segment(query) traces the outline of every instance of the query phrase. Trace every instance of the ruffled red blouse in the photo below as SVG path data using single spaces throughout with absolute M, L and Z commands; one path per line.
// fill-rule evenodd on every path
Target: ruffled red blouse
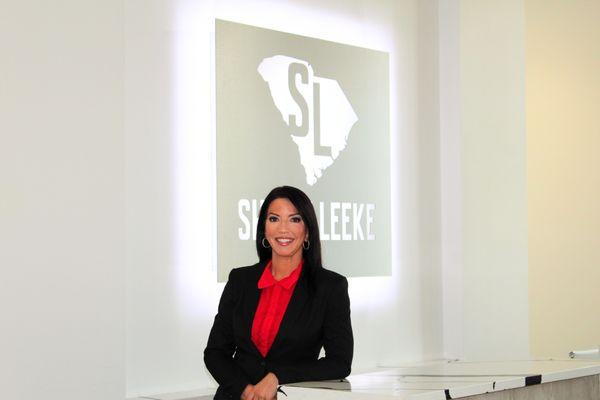
M 271 272 L 271 260 L 266 266 L 258 283 L 258 288 L 262 290 L 253 322 L 251 334 L 251 339 L 264 358 L 266 356 L 273 343 L 301 272 L 303 261 L 294 269 L 290 275 L 278 281 L 273 276 Z

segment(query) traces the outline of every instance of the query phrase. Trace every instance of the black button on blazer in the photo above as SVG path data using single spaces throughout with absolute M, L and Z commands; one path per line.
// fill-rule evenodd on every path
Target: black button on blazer
M 229 398 L 238 400 L 247 384 L 256 384 L 269 372 L 273 372 L 281 384 L 314 380 L 342 379 L 350 374 L 353 351 L 353 336 L 351 326 L 347 279 L 339 274 L 322 268 L 314 270 L 314 279 L 308 280 L 305 265 L 295 288 L 272 346 L 264 359 L 251 340 L 251 328 L 260 296 L 258 281 L 265 267 L 265 262 L 232 270 L 221 297 L 218 309 L 204 354 L 204 360 L 208 370 L 220 385 L 215 398 Z M 325 351 L 325 357 L 318 359 L 322 346 Z

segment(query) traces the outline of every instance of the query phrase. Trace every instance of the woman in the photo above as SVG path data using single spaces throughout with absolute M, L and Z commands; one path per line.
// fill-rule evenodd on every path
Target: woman
M 255 265 L 232 270 L 223 292 L 204 354 L 205 365 L 219 384 L 215 399 L 270 400 L 275 399 L 279 384 L 312 380 L 340 379 L 349 375 L 353 353 L 353 339 L 350 316 L 347 278 L 322 267 L 318 224 L 313 206 L 308 197 L 297 188 L 284 186 L 273 189 L 266 198 L 261 208 L 257 228 L 256 247 L 260 262 Z M 325 350 L 325 357 L 318 359 L 322 346 Z

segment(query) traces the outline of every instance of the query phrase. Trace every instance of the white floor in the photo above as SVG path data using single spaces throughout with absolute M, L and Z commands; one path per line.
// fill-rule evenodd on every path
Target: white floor
M 352 375 L 345 381 L 306 382 L 282 387 L 288 397 L 278 396 L 288 400 L 328 399 L 335 400 L 340 399 L 358 400 L 369 399 L 382 400 L 386 399 L 441 400 L 453 399 L 539 384 L 600 374 L 600 360 L 529 360 L 527 361 L 481 362 L 453 361 L 439 361 L 414 364 L 382 367 L 373 372 Z M 213 388 L 191 392 L 150 396 L 130 400 L 207 400 L 212 399 Z

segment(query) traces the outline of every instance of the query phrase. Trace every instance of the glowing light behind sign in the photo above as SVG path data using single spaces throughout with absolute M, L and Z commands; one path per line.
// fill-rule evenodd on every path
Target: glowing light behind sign
M 353 19 L 340 14 L 324 12 L 316 7 L 280 2 L 259 7 L 244 0 L 212 3 L 183 1 L 178 4 L 172 27 L 174 45 L 173 94 L 173 138 L 174 186 L 172 238 L 173 244 L 174 280 L 177 286 L 179 308 L 183 314 L 205 317 L 213 312 L 223 285 L 215 285 L 216 275 L 216 217 L 215 148 L 214 55 L 214 18 L 221 18 L 353 45 L 386 51 L 390 54 L 390 88 L 396 88 L 398 79 L 396 74 L 398 70 L 394 34 L 390 27 L 363 19 Z M 350 278 L 350 289 L 354 310 L 387 304 L 398 295 L 398 283 L 386 277 Z M 390 136 L 391 158 L 391 204 L 399 204 L 397 135 Z M 391 235 L 393 243 L 399 243 L 398 210 L 391 207 Z M 398 248 L 392 244 L 392 274 L 399 273 Z M 397 132 L 401 122 L 393 111 L 390 115 L 390 132 Z M 395 90 L 390 90 L 390 109 L 398 110 L 398 96 Z M 360 285 L 352 284 L 356 280 L 360 280 Z

